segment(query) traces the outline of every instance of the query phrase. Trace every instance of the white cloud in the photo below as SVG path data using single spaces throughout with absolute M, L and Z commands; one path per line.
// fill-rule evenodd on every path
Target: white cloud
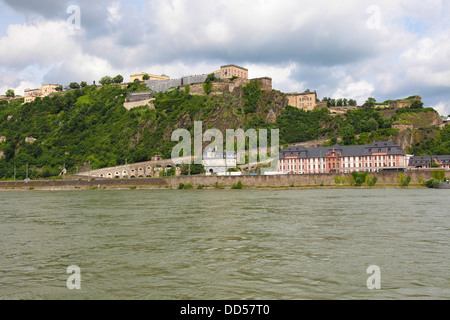
M 121 21 L 122 20 L 121 9 L 121 4 L 118 2 L 114 2 L 107 8 L 108 14 L 108 22 L 113 23 L 117 23 Z
M 439 102 L 439 103 L 433 106 L 430 106 L 434 109 L 442 116 L 446 116 L 450 115 L 450 104 L 447 102 Z
M 354 81 L 349 77 L 347 77 L 340 86 L 340 88 L 335 91 L 333 97 L 338 99 L 341 98 L 350 98 L 355 99 L 360 106 L 365 102 L 368 97 L 371 97 L 375 89 L 375 87 L 370 83 L 366 81 L 362 80 L 358 81 Z
M 448 109 L 448 104 L 441 105 L 441 101 L 450 100 L 450 12 L 448 3 L 440 0 L 422 1 L 417 0 L 331 1 L 254 0 L 250 1 L 226 0 L 211 1 L 195 0 L 147 1 L 137 9 L 136 2 L 79 0 L 82 32 L 75 33 L 65 25 L 67 17 L 60 1 L 48 0 L 43 4 L 31 5 L 25 0 L 0 0 L 20 12 L 34 13 L 29 23 L 9 25 L 5 36 L 0 38 L 0 62 L 4 67 L 0 69 L 0 88 L 20 85 L 27 82 L 63 82 L 99 80 L 103 75 L 122 74 L 126 80 L 131 73 L 144 71 L 157 74 L 165 73 L 174 78 L 189 74 L 208 73 L 219 68 L 221 64 L 236 63 L 248 68 L 251 77 L 268 76 L 273 78 L 274 88 L 287 92 L 318 90 L 318 95 L 357 99 L 360 104 L 371 95 L 379 101 L 421 93 L 426 104 Z M 380 9 L 380 29 L 371 30 L 366 26 L 370 15 L 367 10 L 372 5 Z M 23 77 L 23 70 L 37 69 L 31 81 Z

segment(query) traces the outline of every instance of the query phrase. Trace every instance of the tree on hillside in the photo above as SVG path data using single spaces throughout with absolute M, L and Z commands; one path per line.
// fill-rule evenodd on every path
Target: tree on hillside
M 413 109 L 422 109 L 424 104 L 419 100 L 417 100 L 413 102 L 410 108 Z
M 357 101 L 353 99 L 351 99 L 348 101 L 348 105 L 351 106 L 357 106 Z
M 8 90 L 7 90 L 5 94 L 7 98 L 13 98 L 15 97 L 15 93 L 14 90 L 10 89 Z
M 348 106 L 348 99 L 344 98 L 343 101 L 343 106 Z
M 335 107 L 336 105 L 336 100 L 334 99 L 329 99 L 328 102 L 328 107 Z
M 58 86 L 54 89 L 58 92 L 62 92 L 63 91 L 63 87 L 60 85 L 61 86 Z
M 79 89 L 80 87 L 80 85 L 78 84 L 79 83 L 73 82 L 69 84 L 69 88 L 72 89 Z
M 214 73 L 212 73 L 208 75 L 205 81 L 205 83 L 211 83 L 217 80 L 217 78 L 216 78 Z
M 105 76 L 101 78 L 99 82 L 100 82 L 100 84 L 104 85 L 108 85 L 113 83 L 113 79 L 109 76 Z
M 87 82 L 86 81 L 82 81 L 80 84 L 81 87 L 84 88 L 87 86 Z
M 363 106 L 368 108 L 372 108 L 374 107 L 376 103 L 376 99 L 371 97 L 369 97 L 366 101 Z
M 149 80 L 150 78 L 151 77 L 147 74 L 146 73 L 143 77 L 144 82 L 145 80 Z
M 122 83 L 124 79 L 123 77 L 124 76 L 118 75 L 112 79 L 112 83 L 118 84 Z

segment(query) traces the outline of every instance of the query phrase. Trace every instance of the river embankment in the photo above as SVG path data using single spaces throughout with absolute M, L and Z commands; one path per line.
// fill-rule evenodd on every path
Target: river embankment
M 219 189 L 229 189 L 241 182 L 244 188 L 261 189 L 288 189 L 292 188 L 303 189 L 344 189 L 353 188 L 351 181 L 351 174 L 345 174 L 339 175 L 333 174 L 318 174 L 314 175 L 285 175 L 251 176 L 247 175 L 243 176 L 188 176 L 157 178 L 119 179 L 102 179 L 71 176 L 63 180 L 42 180 L 20 181 L 0 181 L 0 191 L 23 190 L 86 190 L 109 189 L 119 190 L 122 189 L 178 189 L 180 185 L 187 189 L 206 189 L 210 188 Z M 393 172 L 383 172 L 381 173 L 373 173 L 370 177 L 377 177 L 377 184 L 370 188 L 399 188 L 400 186 L 398 179 L 399 173 Z M 431 178 L 431 171 L 415 171 L 404 173 L 405 176 L 411 176 L 410 188 L 419 188 L 424 187 L 423 182 Z

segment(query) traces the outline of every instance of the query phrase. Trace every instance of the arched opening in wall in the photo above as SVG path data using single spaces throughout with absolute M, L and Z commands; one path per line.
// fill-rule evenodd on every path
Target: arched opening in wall
M 131 170 L 131 173 L 130 178 L 136 178 L 136 172 L 133 168 L 133 170 Z
M 104 178 L 104 174 L 100 174 L 99 176 L 100 178 Z
M 115 174 L 115 178 L 117 179 L 120 178 L 120 173 L 117 171 Z
M 124 178 L 128 177 L 128 173 L 125 169 L 122 174 L 122 175 Z
M 212 174 L 215 172 L 213 171 L 215 170 L 211 169 L 208 171 Z
M 111 179 L 112 178 L 112 174 L 110 171 L 107 175 L 107 178 Z
M 139 168 L 138 171 L 138 177 L 141 178 L 145 177 L 144 170 L 143 168 Z
M 140 82 L 140 80 L 139 79 L 135 79 L 134 82 Z

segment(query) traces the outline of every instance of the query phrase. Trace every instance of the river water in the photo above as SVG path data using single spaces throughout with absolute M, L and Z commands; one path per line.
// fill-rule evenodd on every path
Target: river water
M 450 237 L 449 190 L 408 190 L 404 189 L 378 190 L 198 190 L 62 191 L 0 192 L 0 299 L 88 299 L 219 300 L 381 299 L 450 299 Z M 67 268 L 74 265 L 80 268 L 81 290 L 69 290 L 67 286 Z M 368 266 L 379 266 L 381 290 L 368 290 Z

